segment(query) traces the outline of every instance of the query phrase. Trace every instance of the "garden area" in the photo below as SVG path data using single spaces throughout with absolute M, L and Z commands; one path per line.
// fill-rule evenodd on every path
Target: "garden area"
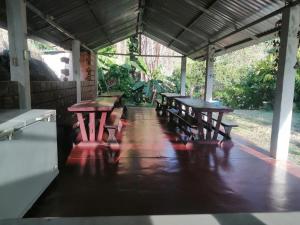
M 233 136 L 238 135 L 248 140 L 262 149 L 269 151 L 270 140 L 271 136 L 271 128 L 273 112 L 274 96 L 276 85 L 276 80 L 279 46 L 281 42 L 277 39 L 246 48 L 221 56 L 215 58 L 214 79 L 214 100 L 218 100 L 223 104 L 231 107 L 235 109 L 234 113 L 226 117 L 231 120 L 240 125 L 233 130 Z M 180 78 L 181 74 L 180 59 L 176 53 L 157 43 L 148 41 L 146 37 L 141 37 L 141 43 L 136 35 L 127 40 L 121 49 L 116 45 L 110 46 L 99 51 L 98 60 L 99 88 L 99 92 L 103 92 L 115 90 L 120 90 L 125 92 L 127 104 L 152 107 L 155 99 L 159 97 L 159 92 L 180 92 Z M 292 130 L 290 148 L 290 159 L 296 163 L 300 164 L 300 69 L 299 63 L 295 65 L 297 71 L 295 86 L 294 108 Z M 186 84 L 186 94 L 198 98 L 202 98 L 204 93 L 205 73 L 205 61 L 195 61 L 187 59 Z M 143 52 L 149 52 L 149 50 L 156 55 L 166 54 L 176 57 L 172 58 L 164 59 L 158 57 L 148 58 L 137 56 Z M 120 63 L 120 57 L 113 54 L 121 51 L 129 53 L 124 57 L 122 63 Z M 298 51 L 298 60 L 300 56 L 300 51 Z
M 270 109 L 269 111 L 263 110 L 235 110 L 232 114 L 225 116 L 229 119 L 240 125 L 232 131 L 233 140 L 237 136 L 246 139 L 251 143 L 259 147 L 264 150 L 269 151 L 270 147 L 271 132 L 273 112 Z M 290 140 L 289 155 L 289 159 L 294 162 L 300 165 L 300 112 L 295 111 L 297 112 L 293 112 L 292 126 L 292 130 Z

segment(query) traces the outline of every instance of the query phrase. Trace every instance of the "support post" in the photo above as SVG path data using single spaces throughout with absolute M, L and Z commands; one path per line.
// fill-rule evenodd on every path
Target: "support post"
M 29 53 L 27 43 L 27 29 L 26 8 L 26 4 L 24 0 L 6 0 L 7 23 L 8 27 L 9 48 L 10 62 L 10 72 L 12 81 L 17 81 L 18 83 L 19 105 L 20 109 L 30 109 L 31 107 L 30 77 L 29 66 Z
M 206 65 L 205 84 L 204 100 L 207 101 L 212 101 L 213 89 L 214 68 L 214 55 L 215 51 L 214 46 L 210 45 L 209 44 L 207 51 Z
M 98 69 L 98 55 L 97 53 L 93 53 L 95 58 L 95 62 L 93 63 L 95 63 L 94 67 L 95 73 L 95 77 L 96 93 L 96 98 L 98 95 L 98 88 L 99 84 Z
M 77 102 L 78 104 L 81 100 L 81 82 L 80 65 L 80 42 L 77 40 L 73 40 L 72 43 L 72 54 L 73 72 L 73 80 L 77 81 L 76 82 L 76 90 Z
M 186 63 L 187 61 L 186 56 L 182 56 L 181 61 L 181 90 L 180 88 L 181 92 L 180 90 L 181 95 L 184 95 L 182 96 L 186 95 L 186 88 L 185 90 L 186 82 Z
M 272 156 L 273 157 L 279 160 L 286 160 L 288 157 L 288 152 L 292 117 L 293 103 L 296 71 L 294 67 L 296 63 L 296 58 L 298 47 L 298 41 L 297 34 L 299 30 L 300 18 L 300 6 L 298 5 L 291 8 L 288 8 L 283 11 L 282 16 L 281 40 L 279 52 L 279 57 L 277 81 L 276 87 L 274 111 L 272 124 L 271 147 L 270 151 Z

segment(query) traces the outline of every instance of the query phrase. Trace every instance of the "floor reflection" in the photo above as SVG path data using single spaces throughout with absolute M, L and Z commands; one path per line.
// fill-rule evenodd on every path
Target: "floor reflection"
M 109 149 L 101 147 L 97 148 L 85 148 L 75 147 L 70 154 L 66 165 L 61 171 L 55 182 L 45 192 L 26 216 L 30 217 L 67 216 L 95 216 L 128 215 L 211 213 L 300 210 L 300 175 L 300 168 L 296 167 L 277 165 L 275 160 L 257 151 L 253 146 L 248 147 L 245 141 L 239 140 L 229 141 L 220 141 L 219 145 L 210 145 L 191 143 L 186 145 L 180 142 L 164 118 L 157 117 L 155 110 L 150 108 L 128 108 L 128 118 L 125 129 L 120 135 L 122 141 L 119 152 L 109 155 Z

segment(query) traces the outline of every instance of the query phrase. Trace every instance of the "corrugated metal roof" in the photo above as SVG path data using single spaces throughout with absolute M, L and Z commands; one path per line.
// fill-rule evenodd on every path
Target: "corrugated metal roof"
M 97 49 L 111 44 L 124 39 L 135 33 L 137 29 L 146 35 L 180 53 L 195 59 L 203 57 L 206 53 L 206 47 L 208 43 L 213 43 L 217 40 L 216 47 L 218 51 L 226 49 L 229 46 L 233 46 L 239 43 L 259 38 L 262 34 L 267 34 L 274 29 L 276 22 L 281 19 L 281 14 L 277 14 L 270 18 L 241 31 L 224 38 L 221 38 L 240 28 L 257 20 L 285 6 L 284 1 L 280 0 L 121 0 L 66 0 L 62 1 L 44 0 L 27 0 L 30 4 L 34 6 L 49 18 L 74 36 L 91 49 Z M 36 14 L 30 10 L 27 10 L 28 24 L 28 33 L 46 40 L 66 47 L 70 47 L 70 38 L 53 27 Z M 3 5 L 4 0 L 1 0 L 1 12 L 6 11 Z M 138 21 L 139 14 L 142 14 L 142 21 Z

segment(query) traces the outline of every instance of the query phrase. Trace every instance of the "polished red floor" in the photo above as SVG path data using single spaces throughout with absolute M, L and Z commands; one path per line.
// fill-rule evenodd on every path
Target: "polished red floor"
M 236 138 L 231 142 L 223 142 L 221 146 L 190 145 L 186 146 L 178 141 L 172 129 L 163 118 L 157 117 L 155 110 L 150 108 L 129 108 L 128 117 L 122 136 L 120 159 L 118 166 L 107 165 L 102 154 L 103 149 L 74 148 L 69 157 L 66 166 L 61 170 L 60 174 L 27 214 L 28 217 L 87 216 L 161 214 L 216 213 L 232 212 L 295 211 L 300 211 L 300 168 L 294 165 L 277 162 L 271 158 L 267 154 L 252 146 L 246 141 Z

